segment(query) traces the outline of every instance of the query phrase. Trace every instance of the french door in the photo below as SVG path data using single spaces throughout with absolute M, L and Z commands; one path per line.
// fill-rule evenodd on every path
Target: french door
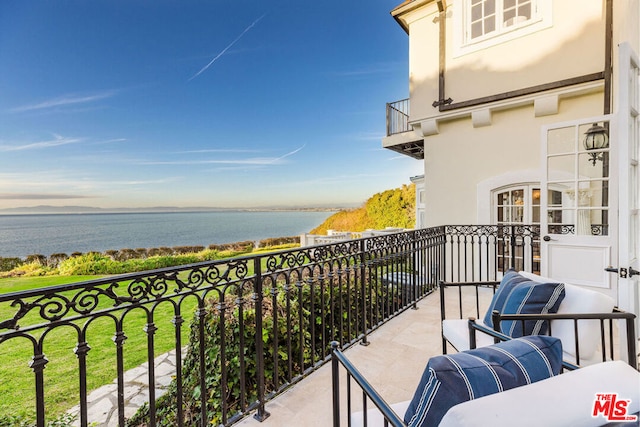
M 618 172 L 620 177 L 619 254 L 616 266 L 619 285 L 619 295 L 618 304 L 621 309 L 632 312 L 636 314 L 636 331 L 640 331 L 640 257 L 640 119 L 640 70 L 638 57 L 627 43 L 622 43 L 619 49 L 619 72 L 618 76 L 619 88 L 617 110 L 617 115 L 619 123 L 619 152 L 620 159 Z
M 542 275 L 570 283 L 587 286 L 611 296 L 617 300 L 617 278 L 604 270 L 617 262 L 618 252 L 618 201 L 617 156 L 611 154 L 616 152 L 616 127 L 613 117 L 609 115 L 546 126 L 542 128 L 542 159 L 543 171 L 541 185 L 541 267 Z

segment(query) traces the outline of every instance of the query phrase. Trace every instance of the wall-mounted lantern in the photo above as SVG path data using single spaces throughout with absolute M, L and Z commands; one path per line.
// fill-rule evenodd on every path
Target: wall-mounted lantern
M 606 128 L 595 123 L 585 132 L 585 137 L 583 142 L 584 148 L 588 151 L 605 149 L 609 147 L 609 143 L 608 132 Z M 591 152 L 589 162 L 590 160 L 594 166 L 598 160 L 603 161 L 603 152 L 597 152 L 597 153 Z

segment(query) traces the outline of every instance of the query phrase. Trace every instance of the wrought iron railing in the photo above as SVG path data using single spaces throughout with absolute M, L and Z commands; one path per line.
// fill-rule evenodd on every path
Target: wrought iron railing
M 412 128 L 409 124 L 410 104 L 410 99 L 404 99 L 402 100 L 386 104 L 387 137 L 399 133 L 407 132 L 412 130 Z
M 176 352 L 173 409 L 176 425 L 207 425 L 214 419 L 217 424 L 230 425 L 253 411 L 260 421 L 268 416 L 265 403 L 331 359 L 330 342 L 339 341 L 343 349 L 356 343 L 367 344 L 370 332 L 407 309 L 435 289 L 439 280 L 494 280 L 507 266 L 534 253 L 539 230 L 531 226 L 442 226 L 245 257 L 182 266 L 9 294 L 0 295 L 0 353 L 8 353 L 14 364 L 0 367 L 0 376 L 17 375 L 22 366 L 33 379 L 33 403 L 37 426 L 46 425 L 47 403 L 53 397 L 46 390 L 45 369 L 61 351 L 75 352 L 76 360 L 67 370 L 78 378 L 77 397 L 80 425 L 85 426 L 92 422 L 88 415 L 88 358 L 96 337 L 111 336 L 115 345 L 113 364 L 116 368 L 115 386 L 118 403 L 118 425 L 125 426 L 125 357 L 135 352 L 143 352 L 148 363 L 148 384 L 155 384 L 154 357 L 158 351 L 155 339 L 170 339 Z M 147 425 L 154 426 L 158 424 L 155 389 L 150 386 Z M 74 344 L 66 349 L 55 337 L 58 329 L 72 330 Z M 15 341 L 28 342 L 28 355 L 10 354 Z M 135 316 L 143 318 L 143 330 L 126 330 L 125 325 Z M 171 311 L 172 325 L 160 325 L 158 319 L 161 310 Z M 133 334 L 144 335 L 136 346 L 126 344 Z M 190 332 L 190 343 L 184 336 Z

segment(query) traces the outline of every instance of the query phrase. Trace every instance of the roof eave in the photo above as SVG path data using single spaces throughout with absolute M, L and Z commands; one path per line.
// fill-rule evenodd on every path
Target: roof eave
M 437 0 L 406 0 L 399 5 L 390 12 L 393 17 L 406 33 L 409 34 L 409 28 L 407 22 L 402 18 L 405 14 L 414 10 L 422 6 L 433 2 Z

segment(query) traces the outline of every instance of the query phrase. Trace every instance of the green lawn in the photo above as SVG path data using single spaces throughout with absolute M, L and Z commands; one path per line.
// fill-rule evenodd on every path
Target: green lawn
M 45 369 L 45 393 L 47 418 L 51 420 L 77 404 L 79 387 L 78 360 L 73 350 L 78 340 L 76 330 L 71 326 L 61 326 L 52 330 L 44 339 L 44 353 L 49 361 Z M 33 345 L 26 338 L 13 338 L 0 345 L 0 421 L 3 416 L 17 415 L 33 418 L 35 411 L 35 385 L 33 372 L 29 366 L 33 351 Z M 115 329 L 114 320 L 105 317 L 93 320 L 87 329 L 87 341 L 91 348 L 87 357 L 88 370 L 87 381 L 90 390 L 112 382 L 116 377 L 116 346 L 112 340 Z M 143 329 L 146 323 L 147 315 L 143 309 L 136 309 L 127 314 L 123 323 L 126 339 L 124 347 L 125 371 L 147 361 L 147 335 Z M 0 279 L 0 294 L 93 279 L 96 276 L 50 276 L 45 277 L 11 278 Z M 171 321 L 174 315 L 172 305 L 167 301 L 154 310 L 154 323 L 158 329 L 154 335 L 156 356 L 175 347 L 175 328 Z M 187 344 L 189 326 L 196 303 L 195 297 L 191 297 L 181 305 L 185 322 L 182 328 L 183 345 Z M 0 322 L 13 317 L 16 308 L 3 303 L 0 307 Z M 37 314 L 29 314 L 18 323 L 23 327 L 35 322 L 42 323 Z M 119 289 L 117 293 L 124 293 L 125 289 Z M 75 323 L 83 327 L 84 321 Z M 108 307 L 106 302 L 100 306 Z

